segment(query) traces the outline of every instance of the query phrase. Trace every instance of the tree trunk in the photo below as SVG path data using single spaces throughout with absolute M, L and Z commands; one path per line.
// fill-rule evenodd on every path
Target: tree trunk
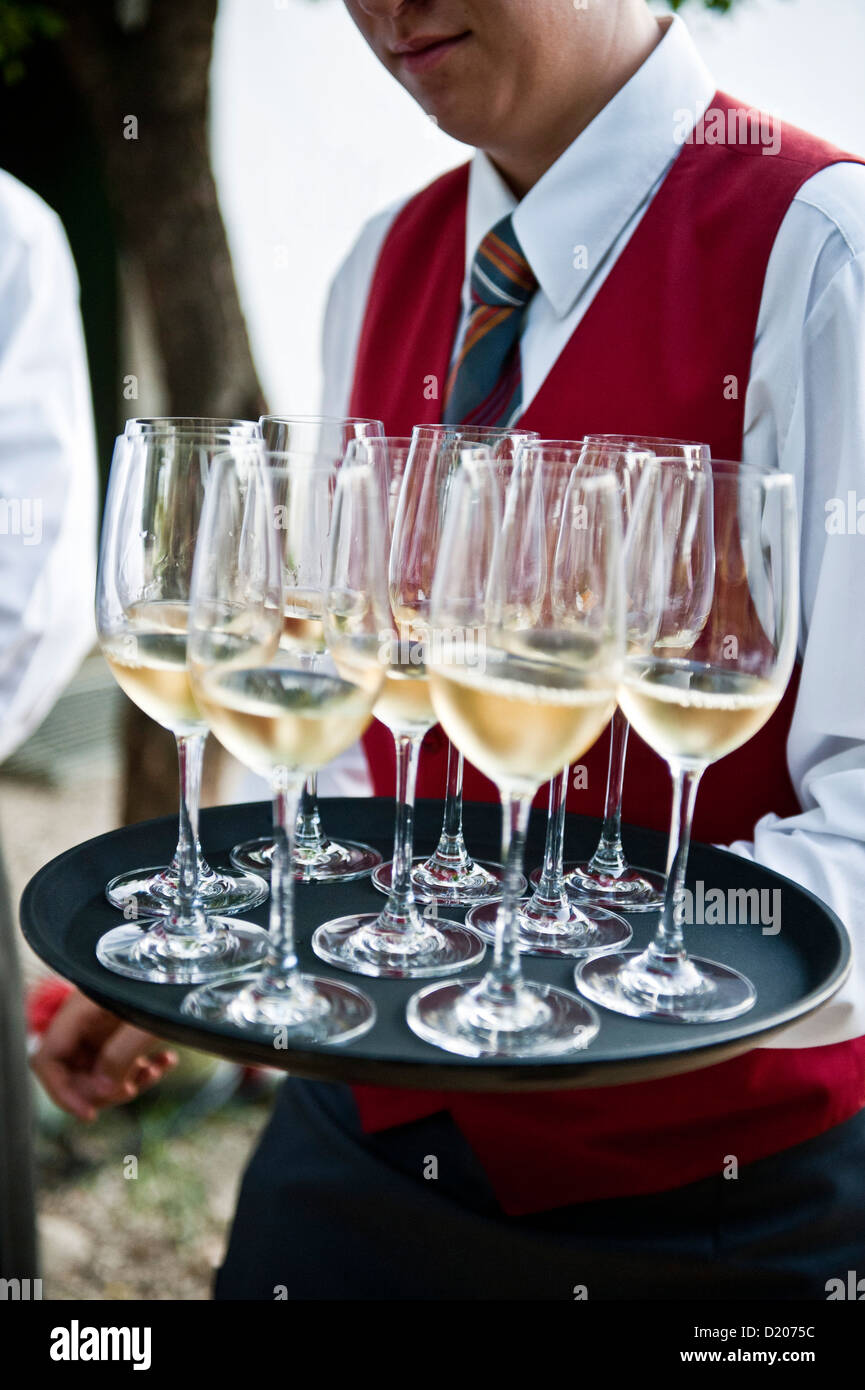
M 149 292 L 168 396 L 168 413 L 258 417 L 264 404 L 250 349 L 210 162 L 208 143 L 209 74 L 217 0 L 151 0 L 146 22 L 138 29 L 123 31 L 108 0 L 67 3 L 68 26 L 62 41 L 71 72 L 87 104 L 104 157 L 109 191 L 117 212 L 121 247 L 140 263 Z
M 59 0 L 68 23 L 61 42 L 70 73 L 87 106 L 103 156 L 108 190 L 118 220 L 118 239 L 123 252 L 138 263 L 148 292 L 166 392 L 166 413 L 256 418 L 265 408 L 238 295 L 209 156 L 208 133 L 209 76 L 217 0 L 151 0 L 143 5 L 141 20 L 133 27 L 123 26 L 117 16 L 125 7 L 112 0 Z M 176 805 L 177 787 L 173 740 L 133 707 L 126 721 L 125 821 L 171 812 Z M 210 756 L 204 798 L 213 792 L 216 759 Z

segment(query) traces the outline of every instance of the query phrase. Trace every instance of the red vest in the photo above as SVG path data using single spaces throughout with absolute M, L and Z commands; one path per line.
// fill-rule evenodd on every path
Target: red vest
M 551 439 L 607 432 L 705 440 L 716 458 L 741 458 L 745 397 L 766 267 L 779 227 L 798 188 L 823 167 L 853 158 L 792 127 L 782 126 L 780 153 L 767 155 L 759 144 L 685 144 L 629 242 L 519 423 Z M 505 1210 L 516 1214 L 581 1200 L 666 1189 L 719 1171 L 726 1153 L 748 1162 L 817 1135 L 865 1106 L 865 1039 L 821 1048 L 755 1051 L 707 1070 L 661 1081 L 534 1096 L 450 1095 L 355 1087 L 365 1129 L 378 1129 L 449 1108 L 484 1165 Z M 387 434 L 408 435 L 415 424 L 436 422 L 460 317 L 464 262 L 467 166 L 461 166 L 416 195 L 398 214 L 384 242 L 373 278 L 358 350 L 350 413 L 384 419 Z M 695 810 L 694 838 L 713 843 L 751 837 L 755 821 L 771 810 L 785 817 L 800 811 L 787 770 L 786 746 L 797 685 L 795 677 L 773 718 L 744 747 L 706 770 Z M 667 830 L 671 803 L 670 773 L 659 757 L 632 731 L 625 776 L 624 815 L 626 822 Z M 586 788 L 569 792 L 569 809 L 598 816 L 603 812 L 608 744 L 604 737 L 584 757 Z M 375 724 L 364 740 L 377 794 L 394 794 L 393 736 Z M 440 796 L 444 785 L 444 738 L 437 728 L 424 741 L 418 795 Z M 464 791 L 468 799 L 497 800 L 493 784 L 467 764 Z M 739 105 L 719 92 L 710 104 L 715 111 Z

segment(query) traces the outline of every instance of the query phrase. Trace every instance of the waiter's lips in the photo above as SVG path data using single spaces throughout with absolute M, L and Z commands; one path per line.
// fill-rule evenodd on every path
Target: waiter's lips
M 406 68 L 412 72 L 421 72 L 432 67 L 470 36 L 470 30 L 456 35 L 446 36 L 421 36 L 393 45 L 391 52 L 400 59 Z

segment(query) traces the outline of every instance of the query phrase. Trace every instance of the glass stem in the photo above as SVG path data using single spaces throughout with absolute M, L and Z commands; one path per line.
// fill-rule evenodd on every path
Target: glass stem
M 628 721 L 617 706 L 611 720 L 610 746 L 603 826 L 598 846 L 588 865 L 589 872 L 617 877 L 627 866 L 621 839 L 622 804 L 624 769 L 629 730 Z
M 180 791 L 179 814 L 179 836 L 176 854 L 178 874 L 178 907 L 166 920 L 166 931 L 187 934 L 207 931 L 207 920 L 200 901 L 198 866 L 199 862 L 198 831 L 202 768 L 206 735 L 176 735 L 178 756 Z
M 673 801 L 667 863 L 667 880 L 664 905 L 655 937 L 649 949 L 651 954 L 667 957 L 684 957 L 683 925 L 685 901 L 685 879 L 690 843 L 691 829 L 695 800 L 703 769 L 687 769 L 677 765 L 671 765 L 673 781 Z
M 502 900 L 497 918 L 493 965 L 483 980 L 480 991 L 487 1001 L 499 1005 L 514 1002 L 522 982 L 518 937 L 518 914 L 525 843 L 532 800 L 531 795 L 516 796 L 510 792 L 501 791 L 503 825 L 502 832 L 502 861 L 505 867 Z
M 463 835 L 462 823 L 463 809 L 462 794 L 464 767 L 464 756 L 448 741 L 448 751 L 445 808 L 441 835 L 432 859 L 451 869 L 468 867 L 468 858 Z
M 269 923 L 270 942 L 264 973 L 264 987 L 284 987 L 298 971 L 294 931 L 294 884 L 293 853 L 298 807 L 303 787 L 303 778 L 281 767 L 275 770 L 272 778 L 274 842 L 270 892 Z
M 317 774 L 312 774 L 305 782 L 300 799 L 295 834 L 295 842 L 300 850 L 319 850 L 323 848 L 324 841 L 317 799 Z
M 563 861 L 566 796 L 569 768 L 565 767 L 561 774 L 550 781 L 549 806 L 542 873 L 537 886 L 536 897 L 545 900 L 559 901 L 563 893 Z
M 464 757 L 449 740 L 446 786 L 446 796 L 443 826 L 443 834 L 445 841 L 455 846 L 462 841 L 462 792 L 464 769 Z
M 300 797 L 294 841 L 297 849 L 307 854 L 323 852 L 325 843 L 317 800 L 317 773 L 312 773 L 306 780 Z M 314 672 L 319 668 L 318 653 L 307 654 L 304 664 L 306 668 Z
M 395 734 L 396 768 L 396 809 L 394 850 L 391 889 L 381 917 L 389 930 L 408 930 L 415 906 L 411 875 L 413 844 L 413 829 L 416 781 L 422 737 Z

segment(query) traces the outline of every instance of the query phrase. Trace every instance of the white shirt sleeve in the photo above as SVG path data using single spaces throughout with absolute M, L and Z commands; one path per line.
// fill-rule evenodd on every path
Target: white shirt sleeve
M 94 640 L 93 602 L 96 528 L 96 467 L 88 372 L 78 304 L 77 276 L 64 232 L 55 214 L 32 192 L 5 173 L 0 173 L 0 761 L 43 720 Z
M 363 227 L 357 239 L 337 270 L 331 285 L 327 301 L 322 338 L 323 387 L 320 414 L 341 417 L 347 414 L 353 382 L 357 350 L 371 284 L 384 240 L 398 212 L 407 200 L 403 198 L 371 218 Z
M 785 1031 L 774 1045 L 788 1047 L 833 1042 L 865 1033 L 865 584 L 865 168 L 848 165 L 828 168 L 809 182 L 789 211 L 775 244 L 766 278 L 746 413 L 745 457 L 776 462 L 796 478 L 801 522 L 801 681 L 788 744 L 788 764 L 803 813 L 782 819 L 772 813 L 758 821 L 752 842 L 739 841 L 730 847 L 809 888 L 838 914 L 854 938 L 854 972 L 842 992 L 813 1018 Z M 845 526 L 850 505 L 862 504 L 861 532 L 835 534 L 839 509 L 832 499 L 843 505 Z

